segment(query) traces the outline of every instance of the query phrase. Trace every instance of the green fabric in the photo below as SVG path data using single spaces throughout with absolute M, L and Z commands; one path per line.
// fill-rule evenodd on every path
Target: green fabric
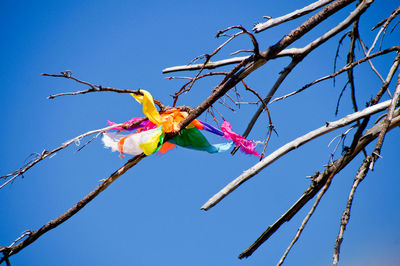
M 169 142 L 187 148 L 197 150 L 206 151 L 210 153 L 215 153 L 222 152 L 226 151 L 232 147 L 233 142 L 227 143 L 223 143 L 211 145 L 201 132 L 196 128 L 192 128 L 188 129 L 184 129 L 180 131 L 180 134 L 172 138 Z
M 196 128 L 191 128 L 189 129 L 185 129 L 181 130 L 179 134 L 174 137 L 173 139 L 177 145 L 184 147 L 192 146 L 195 147 L 206 147 L 210 146 L 210 144 L 201 132 Z
M 160 137 L 160 141 L 158 145 L 158 146 L 153 153 L 156 153 L 162 146 L 164 142 L 165 134 L 164 132 Z

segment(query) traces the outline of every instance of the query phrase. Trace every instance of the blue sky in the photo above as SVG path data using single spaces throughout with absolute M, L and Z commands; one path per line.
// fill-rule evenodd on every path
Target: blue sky
M 142 116 L 141 108 L 130 96 L 105 92 L 46 99 L 51 94 L 85 89 L 81 85 L 67 80 L 44 77 L 39 74 L 72 70 L 75 76 L 93 83 L 124 89 L 146 89 L 165 104 L 172 104 L 171 94 L 182 86 L 182 82 L 166 80 L 160 70 L 170 66 L 186 64 L 196 56 L 213 51 L 222 41 L 214 37 L 218 30 L 240 24 L 249 29 L 265 15 L 278 16 L 303 6 L 303 1 L 266 1 L 236 2 L 225 1 L 185 1 L 1 1 L 0 8 L 2 42 L 0 42 L 0 96 L 2 127 L 0 137 L 3 141 L 0 163 L 1 175 L 14 171 L 23 165 L 30 154 L 52 149 L 82 133 L 105 126 L 107 120 L 122 122 L 136 116 Z M 259 160 L 248 155 L 223 153 L 214 155 L 178 148 L 162 156 L 154 155 L 145 159 L 125 174 L 70 220 L 46 234 L 11 259 L 12 265 L 269 265 L 276 264 L 311 206 L 311 202 L 247 260 L 237 260 L 238 254 L 246 248 L 295 201 L 310 184 L 306 177 L 322 169 L 332 150 L 327 144 L 342 131 L 336 131 L 306 145 L 271 165 L 208 212 L 199 209 L 217 191 Z M 34 230 L 63 213 L 97 186 L 100 180 L 107 177 L 130 157 L 120 159 L 117 154 L 103 148 L 98 138 L 78 153 L 73 145 L 39 164 L 0 192 L 0 245 L 9 245 L 26 229 Z M 358 189 L 342 247 L 341 265 L 400 264 L 400 218 L 398 193 L 399 175 L 395 169 L 399 156 L 399 129 L 395 129 L 386 137 L 380 160 Z M 330 80 L 320 84 L 297 96 L 270 105 L 272 118 L 279 135 L 273 135 L 266 153 L 305 133 L 351 112 L 350 91 L 344 93 L 338 116 L 334 115 L 337 98 L 346 78 L 339 77 L 335 88 Z M 286 261 L 286 265 L 325 265 L 330 263 L 341 217 L 354 176 L 362 160 L 359 156 L 337 176 Z M 295 69 L 276 94 L 281 96 L 331 72 L 338 36 L 315 51 Z M 282 58 L 266 65 L 247 78 L 248 85 L 265 95 L 289 60 Z M 369 29 L 396 8 L 394 1 L 375 2 L 360 23 L 361 36 L 368 45 L 374 38 Z M 359 107 L 364 105 L 377 91 L 381 83 L 365 64 L 356 69 Z M 177 104 L 196 106 L 204 100 L 218 83 L 216 78 L 197 82 L 191 92 L 182 96 Z M 219 105 L 218 109 L 238 133 L 243 131 L 256 106 L 245 105 L 234 113 Z M 257 35 L 261 48 L 265 49 L 305 19 L 301 18 Z M 319 26 L 291 47 L 301 47 L 334 26 L 354 8 L 353 4 Z M 232 51 L 251 48 L 248 40 L 244 37 L 236 40 L 215 59 L 227 58 Z M 249 139 L 264 140 L 267 123 L 264 114 Z M 373 61 L 385 77 L 394 56 L 390 54 Z M 400 38 L 397 30 L 384 38 L 383 47 L 388 47 Z M 344 66 L 349 43 L 346 39 L 338 65 Z M 255 97 L 238 86 L 238 90 L 244 98 L 254 102 Z M 200 119 L 211 122 L 210 117 L 203 115 Z M 362 50 L 357 46 L 356 55 L 361 56 Z M 214 142 L 221 142 L 216 138 L 209 138 Z M 195 73 L 181 73 L 185 76 Z

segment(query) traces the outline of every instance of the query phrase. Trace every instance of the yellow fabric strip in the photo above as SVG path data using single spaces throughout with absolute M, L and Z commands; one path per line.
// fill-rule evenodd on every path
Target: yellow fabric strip
M 143 105 L 143 112 L 148 119 L 152 122 L 158 125 L 162 125 L 162 120 L 159 113 L 156 108 L 154 102 L 152 95 L 147 91 L 145 90 L 139 90 L 144 94 L 142 95 L 136 95 L 132 93 L 131 96 L 133 96 L 137 101 Z
M 153 153 L 157 148 L 160 141 L 160 137 L 163 133 L 163 132 L 160 126 L 157 131 L 154 134 L 154 135 L 149 138 L 145 143 L 139 144 L 140 147 L 146 155 L 149 155 Z
M 177 131 L 178 129 L 177 125 L 185 118 L 188 116 L 187 112 L 181 111 L 177 109 L 173 109 L 165 112 L 160 115 L 155 106 L 154 101 L 152 95 L 148 91 L 144 90 L 140 90 L 144 95 L 137 95 L 132 93 L 131 96 L 133 96 L 139 103 L 143 105 L 143 113 L 150 121 L 159 126 L 162 126 L 164 132 L 170 132 Z M 193 124 L 191 123 L 185 128 L 194 128 Z

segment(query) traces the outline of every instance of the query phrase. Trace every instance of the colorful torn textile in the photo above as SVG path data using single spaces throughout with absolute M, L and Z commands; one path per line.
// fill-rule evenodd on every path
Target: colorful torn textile
M 226 121 L 225 120 L 221 126 L 221 129 L 224 134 L 223 137 L 227 138 L 231 140 L 238 146 L 239 146 L 242 151 L 247 154 L 252 154 L 256 156 L 260 156 L 260 154 L 256 151 L 255 150 L 255 143 L 246 139 L 240 135 L 232 131 L 232 128 L 229 122 Z
M 126 130 L 131 131 L 138 130 L 139 132 L 142 131 L 146 131 L 150 129 L 153 129 L 157 127 L 158 126 L 148 120 L 143 121 L 140 123 L 136 125 L 135 124 L 144 119 L 139 117 L 140 118 L 133 118 L 125 122 L 125 126 L 121 126 L 113 128 L 113 130 L 123 131 Z M 111 126 L 117 124 L 117 123 L 109 121 L 108 120 L 108 124 Z
M 136 132 L 127 135 L 110 132 L 103 133 L 103 142 L 105 146 L 121 153 L 136 155 L 143 153 L 149 155 L 158 151 L 164 153 L 172 149 L 177 145 L 183 147 L 195 150 L 206 151 L 210 153 L 217 153 L 227 151 L 234 144 L 238 145 L 244 153 L 260 156 L 255 150 L 255 144 L 232 131 L 230 123 L 226 121 L 221 125 L 221 130 L 197 119 L 192 121 L 186 128 L 181 130 L 176 136 L 164 143 L 165 133 L 175 132 L 179 129 L 178 124 L 187 117 L 188 113 L 177 109 L 173 109 L 160 113 L 156 109 L 153 98 L 149 92 L 142 90 L 143 95 L 130 94 L 143 106 L 143 112 L 148 120 L 143 120 L 143 118 L 133 118 L 125 122 L 123 126 L 116 127 L 111 130 L 124 131 L 132 131 L 136 130 Z M 200 130 L 204 130 L 231 140 L 232 142 L 216 144 L 210 144 Z M 115 125 L 116 123 L 108 121 L 108 125 Z
M 180 134 L 172 138 L 169 142 L 187 148 L 197 150 L 206 151 L 212 153 L 224 152 L 231 148 L 233 143 L 232 142 L 228 143 L 224 143 L 211 145 L 201 132 L 196 128 L 192 128 L 188 129 L 181 129 Z
M 162 119 L 161 121 L 161 117 L 154 104 L 154 101 L 152 96 L 148 91 L 144 90 L 139 90 L 141 91 L 143 95 L 131 94 L 131 96 L 135 98 L 138 102 L 142 104 L 143 112 L 148 119 L 155 124 L 160 125 L 161 125 Z
M 160 142 L 163 143 L 164 134 L 159 126 L 158 128 L 153 129 L 145 131 L 139 133 L 135 133 L 127 135 L 119 134 L 112 132 L 108 132 L 103 134 L 103 142 L 106 147 L 110 147 L 114 151 L 118 151 L 122 154 L 123 153 L 134 155 L 142 154 L 140 153 L 144 152 L 147 156 L 157 151 Z

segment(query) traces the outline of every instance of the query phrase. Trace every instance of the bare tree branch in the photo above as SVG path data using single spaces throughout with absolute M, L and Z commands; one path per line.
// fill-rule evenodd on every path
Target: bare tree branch
M 275 130 L 275 129 L 274 125 L 273 125 L 269 109 L 268 109 L 267 105 L 261 97 L 256 91 L 252 89 L 242 80 L 242 82 L 246 89 L 253 93 L 261 102 L 265 109 L 267 113 L 268 117 L 269 124 L 268 127 L 268 133 L 267 138 L 265 142 L 264 147 L 260 156 L 260 159 L 261 161 L 265 153 L 265 150 L 269 142 L 272 132 L 273 131 L 277 132 Z
M 258 33 L 267 29 L 278 25 L 305 15 L 333 1 L 334 0 L 320 0 L 318 1 L 313 3 L 301 9 L 297 10 L 294 11 L 283 16 L 275 18 L 269 18 L 267 22 L 259 23 L 257 23 L 253 29 L 256 33 Z
M 355 43 L 358 38 L 359 40 L 359 36 L 358 25 L 359 21 L 358 19 L 354 21 L 352 30 L 350 34 L 351 38 L 350 45 L 350 47 L 347 58 L 347 65 L 348 65 L 354 62 L 355 56 L 354 52 L 355 48 Z M 348 80 L 351 90 L 351 98 L 354 112 L 358 111 L 358 110 L 355 93 L 355 84 L 354 80 L 353 69 L 351 68 L 347 70 Z
M 321 199 L 330 186 L 331 182 L 333 178 L 333 174 L 327 180 L 325 184 L 319 193 L 311 209 L 303 220 L 302 223 L 293 239 L 283 255 L 279 261 L 277 265 L 282 265 L 287 256 L 291 249 L 298 239 L 299 238 L 307 223 L 315 211 Z
M 110 185 L 119 177 L 135 165 L 140 161 L 146 156 L 142 153 L 141 155 L 138 155 L 132 158 L 126 163 L 112 174 L 100 184 L 97 188 L 92 191 L 75 205 L 64 213 L 58 217 L 50 221 L 39 229 L 32 231 L 30 235 L 24 240 L 15 246 L 11 246 L 2 251 L 4 256 L 0 259 L 0 264 L 5 261 L 7 261 L 9 257 L 17 253 L 35 241 L 41 236 L 50 230 L 55 228 L 70 218 L 84 207 L 91 201 L 99 194 L 103 191 Z
M 90 89 L 86 90 L 79 91 L 73 92 L 62 93 L 48 96 L 48 99 L 52 99 L 60 96 L 71 95 L 85 94 L 90 92 L 99 91 L 110 91 L 118 93 L 133 93 L 137 91 L 131 90 L 126 90 L 118 89 L 110 87 L 103 87 L 98 85 L 94 85 L 88 82 L 80 80 L 72 76 L 72 71 L 68 70 L 65 71 L 61 72 L 61 74 L 52 74 L 44 73 L 41 75 L 45 76 L 56 77 L 60 77 L 70 79 L 90 87 Z
M 295 58 L 291 63 L 288 68 L 279 78 L 270 91 L 268 95 L 265 99 L 265 102 L 268 103 L 280 85 L 293 68 L 307 55 L 316 48 L 323 43 L 347 27 L 365 11 L 374 0 L 366 0 L 361 2 L 357 7 L 348 17 L 333 28 L 303 48 L 297 50 L 297 54 Z M 255 123 L 262 111 L 260 106 L 254 115 L 251 120 L 243 134 L 244 137 L 247 137 L 253 127 Z M 321 11 L 315 15 L 311 18 L 309 20 L 324 14 L 325 10 L 330 10 L 330 7 L 336 5 L 340 4 L 338 0 L 326 7 Z M 232 151 L 232 155 L 237 151 L 237 147 Z M 341 3 L 347 5 L 351 3 Z
M 368 56 L 370 53 L 374 48 L 382 32 L 386 31 L 387 28 L 390 23 L 400 12 L 400 7 L 399 7 L 395 9 L 388 18 L 386 18 L 381 21 L 374 27 L 370 30 L 372 31 L 382 25 L 382 27 L 381 27 L 367 53 Z M 394 29 L 393 27 L 392 31 Z
M 205 69 L 212 69 L 232 64 L 236 64 L 242 62 L 242 61 L 250 58 L 250 56 L 244 56 L 240 57 L 235 57 L 221 60 L 217 61 L 208 61 L 205 65 L 204 63 L 200 64 L 193 64 L 177 66 L 166 68 L 162 70 L 162 73 L 167 73 L 183 71 L 189 71 L 198 70 L 202 68 Z M 302 51 L 297 48 L 290 48 L 283 50 L 277 54 L 274 58 L 290 56 L 289 57 L 297 56 Z
M 354 194 L 359 184 L 365 177 L 369 169 L 372 169 L 375 162 L 380 156 L 380 152 L 382 147 L 384 138 L 389 128 L 394 116 L 395 108 L 399 102 L 400 94 L 400 74 L 399 74 L 397 82 L 396 88 L 393 99 L 390 102 L 385 120 L 381 121 L 382 127 L 381 131 L 379 133 L 378 139 L 373 153 L 365 159 L 360 167 L 358 172 L 354 180 L 348 199 L 346 207 L 342 215 L 341 223 L 340 228 L 335 244 L 333 258 L 333 265 L 336 266 L 339 260 L 340 249 L 343 239 L 343 235 L 350 218 L 350 215 Z
M 368 60 L 369 65 L 372 70 L 378 77 L 382 82 L 383 84 L 384 80 L 383 77 L 381 75 L 378 71 L 373 64 L 371 60 Z M 368 55 L 369 50 L 367 53 L 366 48 L 364 42 L 362 41 L 360 36 L 358 36 L 358 39 L 360 43 L 362 49 L 365 56 L 369 56 Z
M 271 236 L 278 230 L 283 223 L 288 221 L 310 200 L 311 200 L 326 183 L 330 179 L 339 172 L 363 149 L 378 136 L 384 126 L 382 121 L 376 125 L 365 133 L 359 141 L 354 150 L 348 152 L 340 158 L 331 164 L 321 173 L 317 172 L 312 179 L 313 181 L 311 185 L 295 203 L 272 225 L 268 227 L 266 231 L 247 249 L 239 255 L 240 259 L 248 257 Z M 398 109 L 394 115 L 395 119 L 392 120 L 388 130 L 400 125 L 400 110 Z
M 65 148 L 73 143 L 77 142 L 83 138 L 96 133 L 102 132 L 106 132 L 106 131 L 114 128 L 120 126 L 124 126 L 123 122 L 122 124 L 118 124 L 99 129 L 90 131 L 80 135 L 66 142 L 60 146 L 50 151 L 45 150 L 40 154 L 38 154 L 38 157 L 29 162 L 29 163 L 20 169 L 17 170 L 9 174 L 2 176 L 0 176 L 0 179 L 5 179 L 11 176 L 13 176 L 11 178 L 6 181 L 1 185 L 0 184 L 0 189 L 4 187 L 6 185 L 11 182 L 19 176 L 23 175 L 28 170 L 39 162 L 48 157 Z M 144 121 L 139 121 L 137 124 L 138 124 Z
M 245 56 L 241 57 L 235 57 L 214 62 L 210 61 L 203 67 L 206 69 L 212 69 L 223 66 L 242 62 L 244 60 L 249 58 L 249 56 Z M 197 70 L 201 68 L 204 64 L 192 64 L 190 65 L 176 66 L 163 69 L 161 73 L 168 73 L 182 71 L 188 71 Z
M 84 84 L 90 87 L 90 88 L 91 89 L 72 92 L 61 93 L 59 94 L 51 95 L 46 98 L 51 99 L 61 96 L 71 95 L 71 96 L 89 93 L 94 92 L 104 92 L 104 91 L 120 93 L 126 93 L 141 94 L 140 89 L 136 90 L 119 89 L 110 87 L 104 87 L 100 85 L 95 85 L 85 81 L 80 80 L 72 76 L 72 70 L 68 70 L 66 71 L 61 72 L 61 76 L 60 74 L 50 74 L 44 73 L 41 75 L 45 76 L 56 77 L 60 77 L 70 79 L 82 84 Z M 153 99 L 154 101 L 159 107 L 161 111 L 165 110 L 165 106 L 158 100 L 157 99 Z
M 324 20 L 349 4 L 355 0 L 338 0 L 327 6 L 322 10 L 310 18 L 296 29 L 292 30 L 289 34 L 285 36 L 278 42 L 264 51 L 260 52 L 260 56 L 254 59 L 254 55 L 244 60 L 231 71 L 231 75 L 229 75 L 216 87 L 211 95 L 196 108 L 181 122 L 179 127 L 182 128 L 186 127 L 192 120 L 196 118 L 210 106 L 243 79 L 251 73 L 263 65 L 269 60 L 273 58 L 280 52 L 286 48 Z M 344 22 L 339 24 L 344 27 L 351 22 L 358 16 L 367 9 L 374 0 L 365 0 L 358 6 Z M 317 46 L 327 39 L 333 31 L 332 30 L 311 44 L 313 46 Z
M 350 217 L 350 212 L 352 204 L 354 194 L 359 184 L 364 178 L 365 177 L 367 172 L 368 172 L 368 166 L 371 162 L 371 158 L 369 155 L 364 161 L 357 174 L 352 186 L 345 211 L 343 213 L 341 220 L 341 224 L 339 234 L 336 240 L 334 250 L 333 261 L 333 265 L 337 265 L 339 258 L 340 247 L 343 240 L 343 234 Z
M 385 109 L 389 106 L 391 101 L 389 100 L 372 106 L 351 114 L 341 119 L 331 122 L 326 122 L 326 125 L 312 131 L 286 144 L 275 151 L 261 161 L 242 173 L 242 174 L 231 182 L 206 202 L 200 209 L 208 210 L 219 202 L 225 197 L 246 181 L 258 173 L 273 162 L 289 152 L 320 136 L 347 125 L 356 121 L 363 117 L 379 112 Z
M 400 46 L 394 46 L 389 48 L 375 53 L 361 59 L 354 62 L 349 65 L 347 65 L 338 71 L 332 74 L 325 76 L 305 85 L 300 89 L 298 90 L 285 95 L 274 99 L 270 102 L 270 104 L 277 101 L 282 100 L 301 92 L 310 87 L 320 82 L 337 76 L 347 71 L 347 70 L 367 61 L 372 58 L 395 51 L 400 51 Z
M 172 97 L 173 97 L 174 101 L 172 106 L 175 106 L 180 95 L 189 91 L 190 89 L 190 87 L 188 88 L 189 85 L 193 84 L 193 80 L 197 80 L 205 77 L 219 75 L 225 75 L 225 76 L 229 74 L 228 72 L 209 72 L 202 75 L 199 75 L 200 71 L 194 78 L 188 77 L 169 77 L 166 79 L 173 79 L 178 78 L 185 79 L 189 79 L 189 81 L 184 84 L 178 91 L 176 91 Z
M 237 95 L 236 86 L 240 82 L 260 100 L 262 104 L 252 118 L 243 136 L 247 137 L 263 110 L 267 111 L 269 123 L 269 130 L 260 162 L 254 165 L 231 182 L 204 204 L 201 209 L 207 210 L 215 205 L 231 192 L 276 160 L 304 144 L 329 132 L 358 122 L 342 134 L 323 173 L 317 172 L 311 179 L 312 183 L 295 204 L 273 224 L 247 249 L 238 258 L 248 257 L 273 234 L 277 231 L 284 222 L 288 221 L 315 196 L 319 193 L 313 206 L 304 219 L 293 239 L 278 263 L 282 264 L 313 214 L 335 175 L 363 151 L 366 157 L 357 174 L 343 216 L 334 251 L 334 265 L 337 263 L 344 231 L 348 222 L 354 194 L 357 187 L 379 157 L 385 135 L 395 126 L 400 126 L 400 109 L 395 110 L 400 96 L 400 76 L 393 99 L 382 103 L 377 104 L 386 90 L 389 94 L 388 86 L 398 67 L 400 59 L 400 46 L 394 46 L 388 49 L 370 55 L 381 35 L 382 41 L 389 24 L 400 12 L 400 7 L 393 11 L 389 17 L 378 23 L 381 28 L 368 51 L 361 39 L 358 30 L 358 20 L 374 0 L 360 0 L 349 15 L 335 26 L 330 28 L 322 35 L 302 48 L 287 48 L 329 17 L 356 0 L 313 0 L 317 2 L 278 18 L 269 18 L 268 22 L 256 24 L 254 31 L 258 32 L 305 15 L 323 6 L 321 10 L 264 51 L 260 51 L 258 42 L 254 35 L 241 26 L 232 26 L 218 32 L 217 37 L 224 36 L 228 38 L 211 53 L 198 56 L 187 65 L 165 68 L 162 73 L 197 70 L 195 77 L 172 77 L 168 79 L 187 79 L 184 84 L 173 96 L 175 105 L 180 94 L 189 91 L 198 79 L 221 74 L 223 78 L 213 91 L 196 109 L 188 106 L 175 107 L 188 112 L 188 116 L 179 124 L 175 132 L 166 133 L 164 141 L 167 141 L 175 136 L 192 121 L 204 112 L 211 114 L 218 125 L 217 116 L 224 117 L 215 107 L 214 103 L 217 102 L 234 111 L 242 105 L 252 103 L 242 99 L 235 101 L 228 93 L 233 88 Z M 319 82 L 335 77 L 343 72 L 347 72 L 351 93 L 354 113 L 333 122 L 328 122 L 323 126 L 308 133 L 284 145 L 263 159 L 264 151 L 274 129 L 267 104 L 294 95 Z M 336 60 L 339 54 L 339 46 L 336 53 L 334 73 L 314 81 L 294 92 L 271 101 L 276 92 L 293 69 L 316 48 L 340 32 L 352 25 L 351 34 L 342 36 L 338 44 L 347 36 L 351 37 L 346 66 L 336 72 Z M 0 247 L 0 251 L 3 255 L 0 261 L 10 265 L 9 258 L 38 239 L 42 235 L 66 221 L 78 212 L 120 176 L 146 156 L 142 154 L 133 158 L 106 179 L 96 188 L 66 212 L 34 231 L 26 231 L 8 246 Z M 379 76 L 383 83 L 381 88 L 364 110 L 357 110 L 354 67 L 366 61 L 369 62 L 373 71 Z M 244 80 L 253 72 L 271 60 L 288 55 L 292 61 L 282 71 L 265 98 L 260 97 L 261 93 L 248 87 Z M 45 150 L 19 169 L 0 178 L 4 183 L 0 185 L 0 189 L 23 174 L 40 161 L 73 143 L 91 134 L 98 133 L 77 151 L 84 147 L 103 132 L 114 127 L 127 125 L 120 124 L 85 133 L 63 144 L 59 147 L 49 152 Z M 49 99 L 66 95 L 77 95 L 101 91 L 110 91 L 118 93 L 130 93 L 141 94 L 140 90 L 124 90 L 92 84 L 72 76 L 72 72 L 67 70 L 58 74 L 42 74 L 46 76 L 66 78 L 89 87 L 85 90 L 49 95 Z M 246 34 L 252 42 L 252 48 L 245 47 L 230 55 L 242 52 L 252 52 L 250 56 L 236 57 L 215 61 L 211 61 L 216 54 L 233 40 L 242 34 Z M 382 78 L 371 62 L 371 58 L 383 55 L 396 50 L 397 54 L 386 80 Z M 365 133 L 371 115 L 387 109 L 386 117 Z M 358 38 L 366 57 L 356 61 L 355 50 L 355 43 Z M 351 128 L 356 128 L 350 148 L 344 146 L 344 138 Z M 235 64 L 229 72 L 207 72 L 204 70 L 230 65 Z M 368 156 L 364 149 L 376 138 L 378 139 L 373 152 Z M 343 151 L 342 156 L 333 162 L 335 152 L 342 142 Z M 154 100 L 162 112 L 168 109 L 160 101 Z M 239 30 L 228 36 L 228 31 Z M 203 63 L 193 64 L 201 59 Z M 233 107 L 229 100 L 239 107 Z
M 281 72 L 279 77 L 270 90 L 268 94 L 263 100 L 263 102 L 267 105 L 275 93 L 282 83 L 290 73 L 297 65 L 302 59 L 302 57 L 298 58 L 297 57 L 293 59 L 292 60 L 288 66 L 284 68 L 285 69 Z M 251 119 L 246 129 L 242 135 L 243 137 L 247 137 L 253 127 L 264 109 L 263 106 L 260 106 L 255 113 Z M 237 145 L 232 151 L 231 154 L 234 155 L 239 148 Z
M 399 14 L 400 14 L 400 7 L 399 7 L 394 10 L 393 10 L 391 14 L 385 21 L 384 25 L 382 26 L 383 30 L 382 38 L 381 39 L 380 44 L 380 48 L 381 46 L 386 33 L 388 26 L 393 19 Z M 394 30 L 394 28 L 397 24 L 393 27 Z
M 334 59 L 333 70 L 333 72 L 336 72 L 337 60 L 339 57 L 340 48 L 342 44 L 342 43 L 346 37 L 348 37 L 351 31 L 349 31 L 342 35 L 343 36 L 339 39 L 338 43 Z M 335 86 L 335 79 L 334 77 L 333 82 L 334 88 Z

